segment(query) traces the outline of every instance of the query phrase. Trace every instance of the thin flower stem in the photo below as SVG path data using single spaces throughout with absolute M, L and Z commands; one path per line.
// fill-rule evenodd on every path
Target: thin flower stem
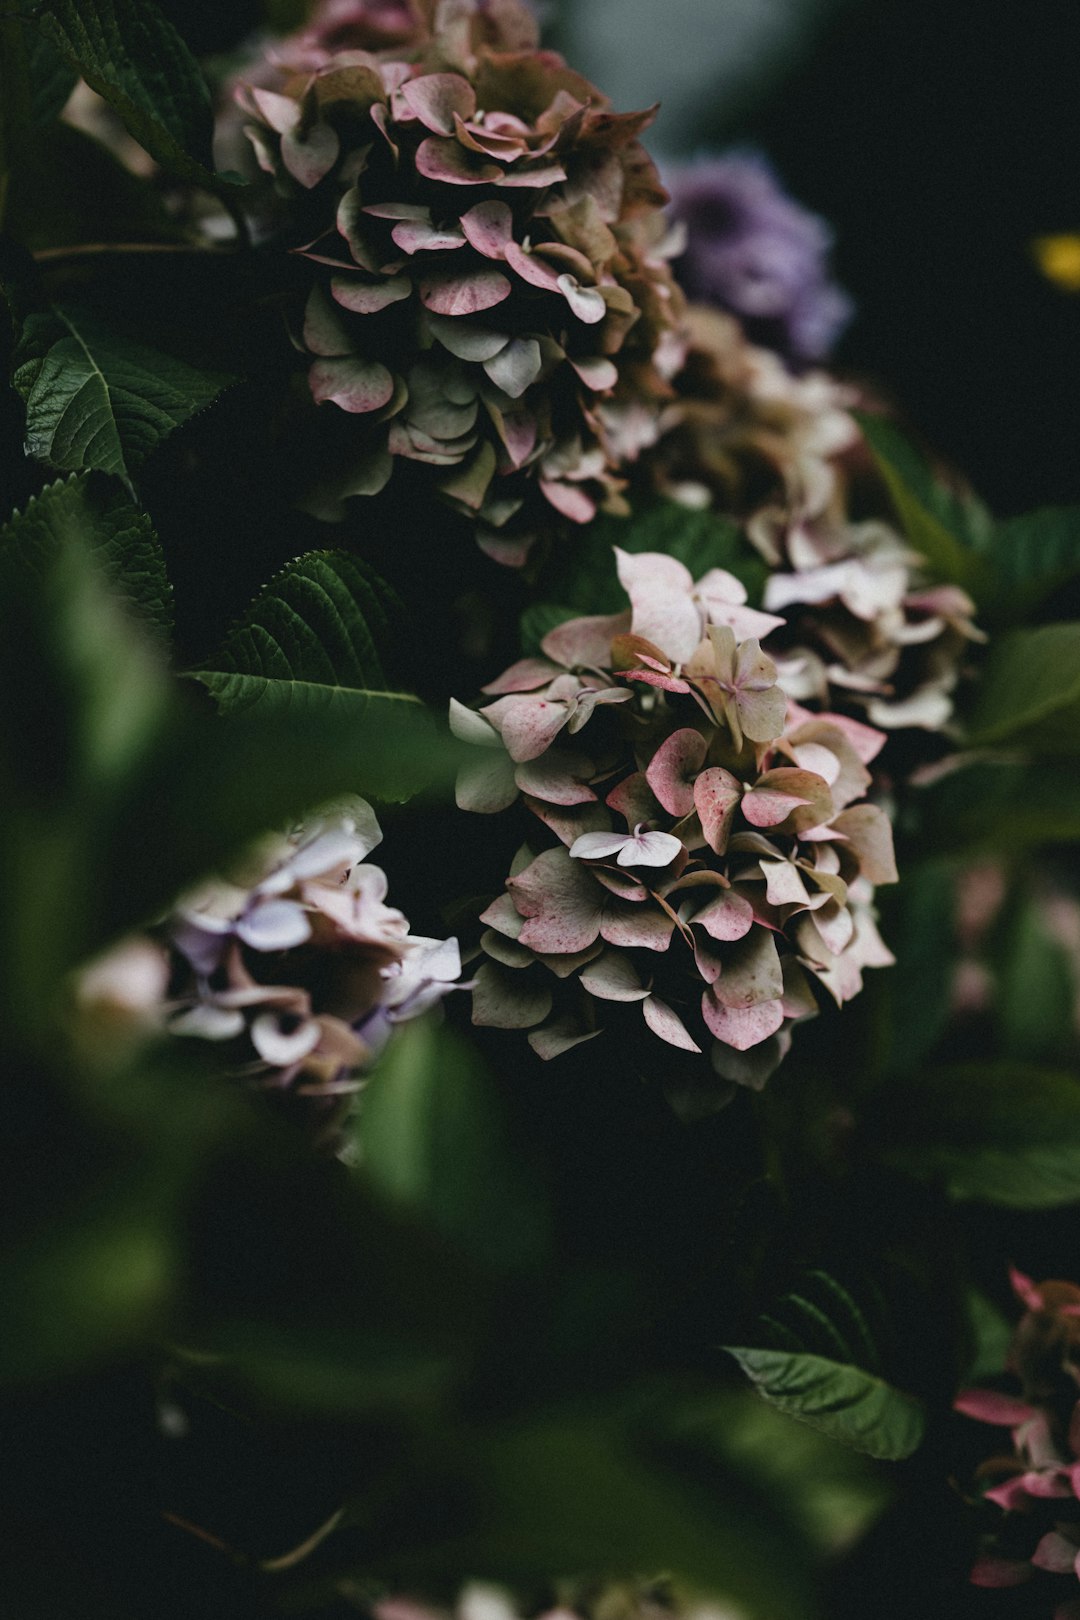
M 85 257 L 119 255 L 181 254 L 224 257 L 233 255 L 237 250 L 231 247 L 202 246 L 194 244 L 121 242 L 117 243 L 84 243 L 37 250 L 32 255 L 38 263 L 57 262 Z

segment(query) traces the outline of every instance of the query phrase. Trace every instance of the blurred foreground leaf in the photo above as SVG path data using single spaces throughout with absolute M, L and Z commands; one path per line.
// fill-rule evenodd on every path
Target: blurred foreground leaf
M 49 485 L 0 529 L 0 571 L 9 566 L 43 572 L 66 545 L 87 545 L 120 602 L 151 627 L 167 635 L 172 623 L 172 590 L 166 574 L 163 553 L 149 518 L 128 501 L 119 489 L 83 474 Z
M 923 844 L 936 849 L 969 853 L 992 850 L 1015 856 L 1035 846 L 1080 840 L 1080 760 L 1054 757 L 1034 764 L 1013 759 L 988 760 L 976 758 L 918 793 L 919 831 Z
M 473 1261 L 500 1268 L 537 1262 L 546 1249 L 546 1210 L 521 1158 L 512 1151 L 500 1094 L 475 1053 L 461 1038 L 424 1019 L 400 1028 L 365 1092 L 355 1131 L 368 1180 L 393 1202 L 417 1213 Z

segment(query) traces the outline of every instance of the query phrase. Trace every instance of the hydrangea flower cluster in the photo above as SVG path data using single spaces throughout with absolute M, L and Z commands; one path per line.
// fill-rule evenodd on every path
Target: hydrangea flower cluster
M 853 709 L 876 727 L 939 730 L 948 722 L 964 650 L 980 634 L 973 624 L 973 601 L 957 586 L 930 586 L 920 577 L 920 560 L 887 520 L 876 517 L 854 522 L 849 515 L 852 464 L 858 457 L 862 435 L 849 409 L 857 402 L 854 392 L 823 373 L 793 374 L 778 356 L 749 343 L 735 320 L 716 311 L 694 307 L 687 314 L 688 362 L 676 381 L 679 398 L 665 413 L 660 441 L 648 454 L 647 468 L 655 487 L 685 504 L 737 517 L 770 569 L 763 605 L 790 618 L 779 656 L 786 690 L 801 701 Z
M 492 701 L 478 712 L 452 705 L 454 729 L 489 750 L 458 779 L 458 805 L 485 814 L 503 812 L 520 797 L 540 825 L 516 858 L 504 892 L 483 912 L 485 961 L 476 974 L 474 1023 L 530 1030 L 529 1043 L 546 1058 L 590 1038 L 634 1003 L 657 1040 L 692 1054 L 711 1044 L 713 1068 L 726 1080 L 761 1085 L 789 1047 L 791 1025 L 817 1011 L 812 981 L 842 1004 L 860 991 L 863 969 L 893 961 L 874 924 L 873 888 L 896 880 L 889 821 L 865 796 L 884 734 L 843 714 L 811 712 L 787 696 L 760 641 L 783 621 L 748 606 L 742 585 L 717 568 L 696 582 L 681 562 L 659 553 L 615 553 L 631 608 L 618 616 L 571 619 L 546 635 L 540 658 L 526 658 L 484 689 Z
M 990 1459 L 978 1471 L 983 1497 L 1003 1509 L 1006 1514 L 991 1545 L 970 1571 L 972 1583 L 986 1587 L 1010 1587 L 1026 1583 L 1039 1571 L 1080 1578 L 1080 1287 L 1057 1279 L 1037 1284 L 1014 1270 L 1013 1287 L 1025 1310 L 1014 1334 L 1007 1367 L 1021 1381 L 1021 1396 L 983 1389 L 966 1390 L 955 1400 L 956 1409 L 970 1417 L 1011 1431 L 1012 1453 Z M 1071 1597 L 1054 1608 L 1054 1620 L 1080 1620 L 1080 1597 Z
M 457 941 L 414 937 L 403 914 L 385 903 L 389 885 L 383 870 L 365 860 L 382 836 L 372 808 L 361 799 L 327 809 L 286 836 L 267 840 L 252 856 L 249 870 L 230 881 L 212 880 L 182 899 L 157 936 L 130 942 L 91 969 L 78 989 L 82 1006 L 127 1007 L 144 1024 L 172 1034 L 227 1044 L 236 1070 L 261 1085 L 325 1098 L 349 1093 L 386 1044 L 396 1024 L 425 1012 L 456 986 L 462 970 Z
M 706 158 L 664 172 L 672 198 L 672 214 L 686 230 L 686 247 L 677 264 L 678 279 L 690 297 L 734 313 L 753 339 L 801 364 L 823 360 L 854 312 L 850 298 L 830 278 L 828 260 L 833 238 L 827 222 L 795 203 L 782 189 L 771 166 L 761 154 L 737 151 Z
M 427 466 L 441 495 L 476 521 L 482 545 L 502 562 L 521 563 L 536 528 L 557 515 L 578 524 L 620 506 L 621 469 L 652 438 L 683 352 L 678 333 L 682 303 L 665 257 L 664 189 L 638 138 L 654 113 L 615 114 L 601 94 L 554 53 L 538 50 L 534 18 L 517 0 L 443 0 L 417 10 L 424 26 L 396 50 L 304 48 L 297 67 L 285 52 L 277 89 L 253 82 L 237 90 L 259 162 L 288 196 L 312 278 L 299 341 L 310 358 L 310 394 L 356 418 L 352 459 L 317 496 L 327 516 L 347 497 L 381 491 L 400 460 Z

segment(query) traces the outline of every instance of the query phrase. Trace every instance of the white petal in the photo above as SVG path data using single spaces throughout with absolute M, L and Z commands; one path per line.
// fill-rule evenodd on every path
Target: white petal
M 314 1021 L 303 1023 L 294 1031 L 287 1034 L 282 1031 L 277 1016 L 269 1012 L 259 1015 L 254 1021 L 251 1028 L 251 1040 L 260 1057 L 266 1062 L 275 1066 L 282 1067 L 298 1062 L 314 1050 L 321 1037 L 320 1026 Z
M 257 951 L 273 951 L 289 949 L 305 942 L 311 936 L 311 927 L 305 912 L 298 903 L 284 900 L 270 900 L 256 907 L 237 924 L 235 932 L 244 943 Z
M 632 841 L 627 834 L 597 833 L 585 833 L 579 837 L 570 848 L 571 857 L 581 859 L 599 859 L 616 854 Z

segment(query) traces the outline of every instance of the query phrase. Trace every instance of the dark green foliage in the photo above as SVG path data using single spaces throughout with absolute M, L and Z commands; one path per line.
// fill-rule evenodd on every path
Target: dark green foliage
M 151 0 L 36 0 L 30 11 L 44 35 L 66 62 L 117 110 L 131 134 L 167 170 L 196 183 L 211 183 L 213 111 L 206 80 L 179 33 Z
M 47 313 L 30 316 L 24 324 L 15 358 L 14 383 L 26 403 L 26 442 L 28 453 L 58 470 L 96 469 L 120 476 L 128 483 L 145 460 L 174 429 L 211 404 L 231 379 L 226 373 L 204 373 L 170 355 L 150 349 L 109 328 L 93 311 L 59 304 Z
M 1022 1209 L 1051 1208 L 1080 1201 L 1080 1080 L 1073 1074 L 1002 1060 L 992 1063 L 929 1068 L 909 1080 L 892 1096 L 881 1097 L 872 1124 L 884 1156 L 894 1163 L 940 1182 L 954 1198 L 1000 1204 Z

